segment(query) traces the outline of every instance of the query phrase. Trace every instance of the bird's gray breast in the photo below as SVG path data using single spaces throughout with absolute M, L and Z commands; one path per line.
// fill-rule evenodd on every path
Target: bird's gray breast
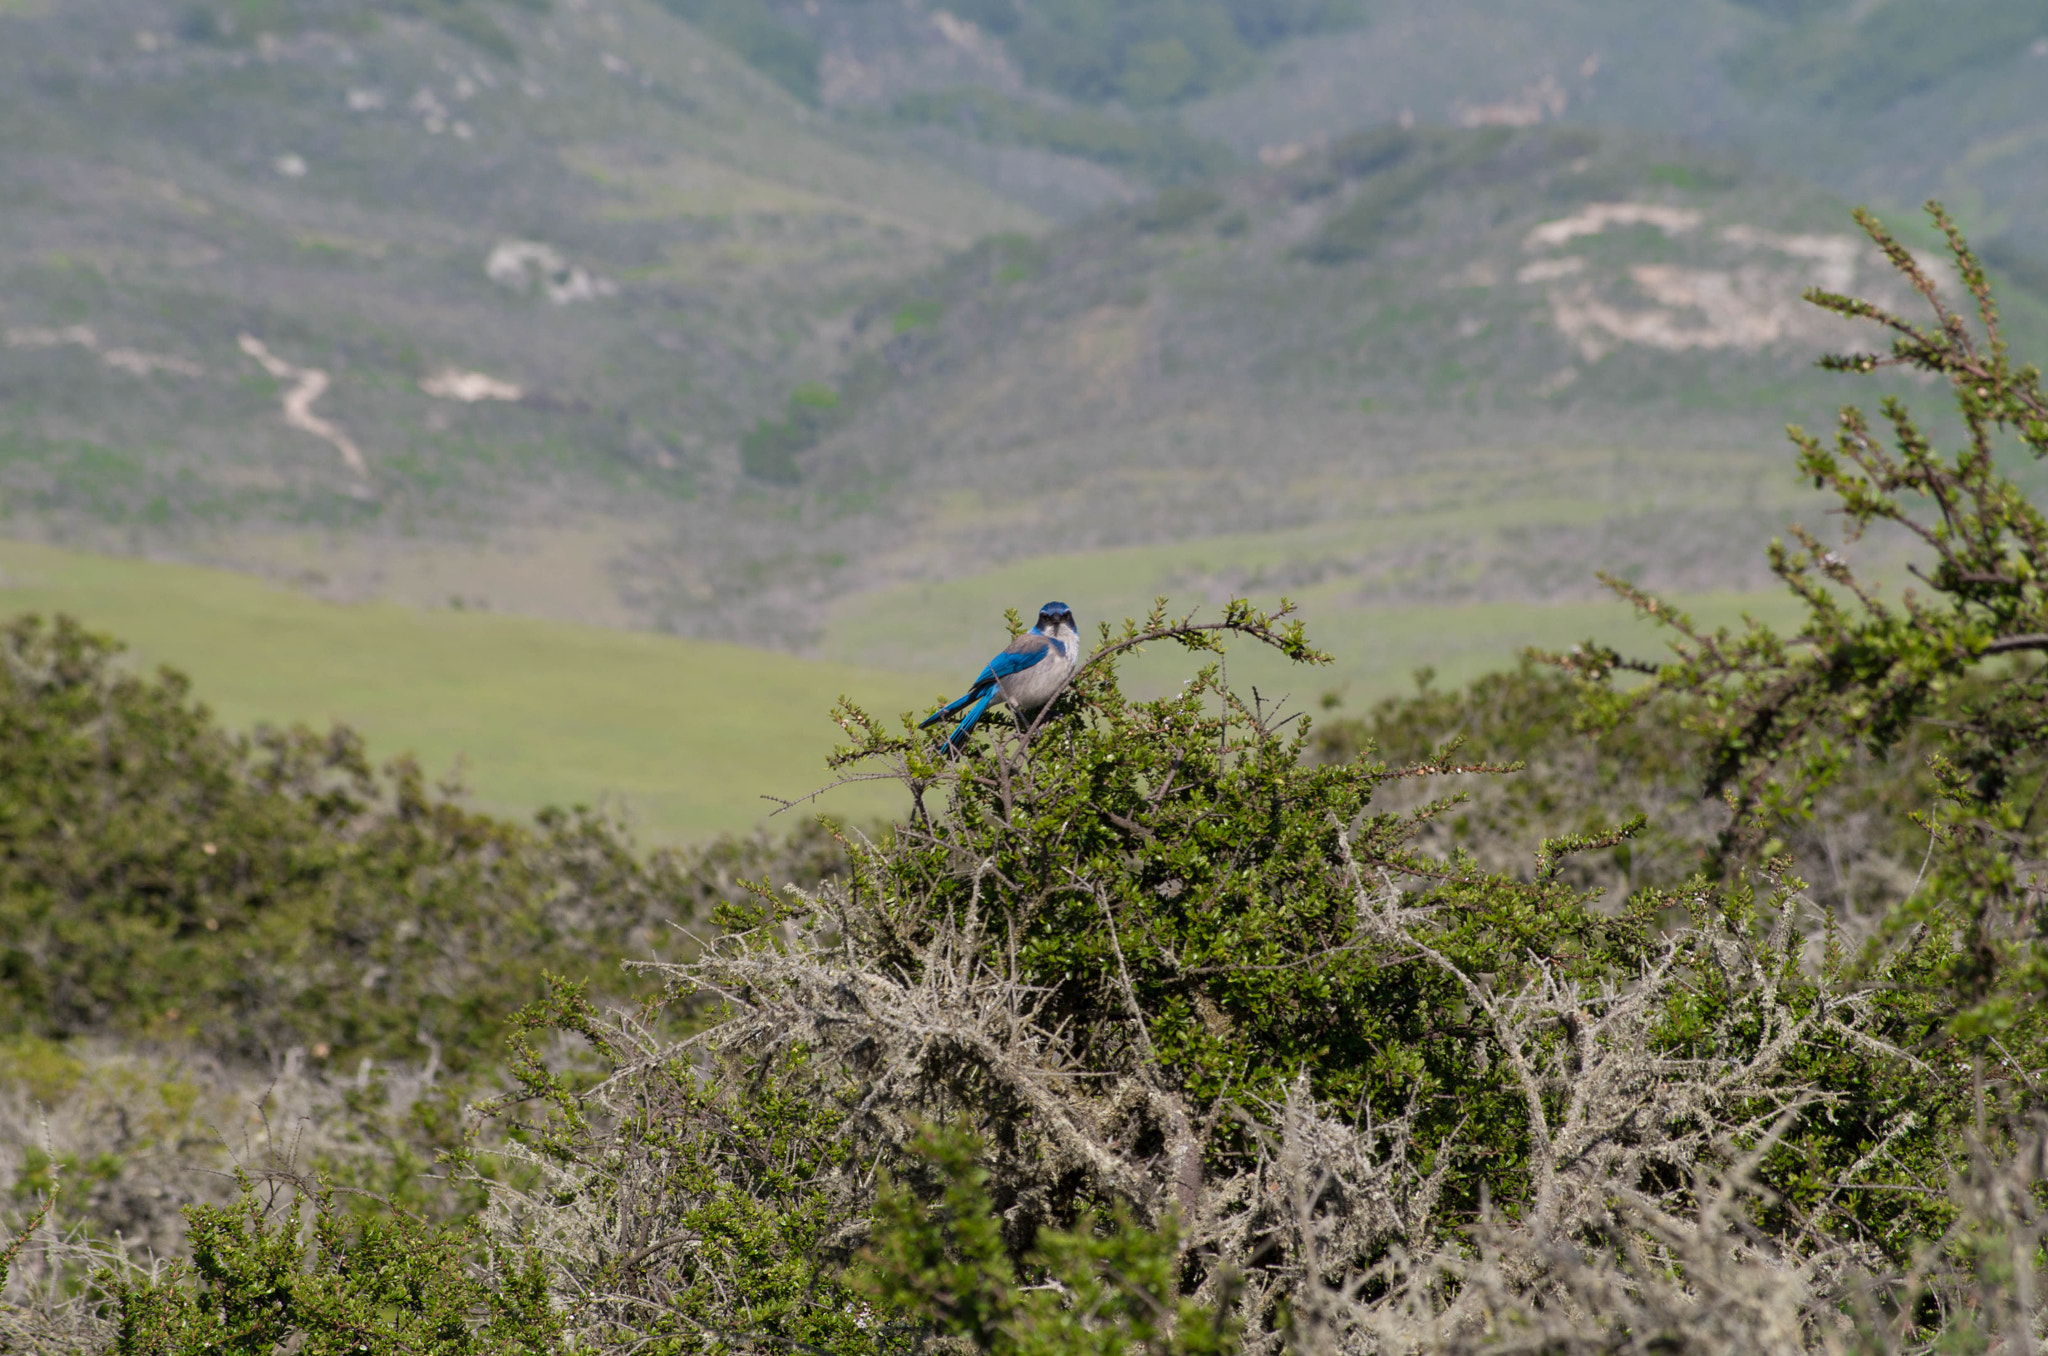
M 1032 667 L 999 679 L 998 683 L 1004 699 L 1014 710 L 1028 714 L 1036 711 L 1047 703 L 1073 668 L 1073 651 L 1071 645 L 1063 649 L 1055 645 L 1047 655 Z

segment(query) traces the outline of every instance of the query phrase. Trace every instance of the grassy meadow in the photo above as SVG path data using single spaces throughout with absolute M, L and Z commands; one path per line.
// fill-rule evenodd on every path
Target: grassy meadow
M 432 774 L 456 770 L 483 807 L 520 814 L 550 803 L 609 803 L 626 811 L 644 838 L 685 842 L 764 824 L 772 807 L 761 795 L 797 796 L 828 780 L 822 761 L 839 733 L 825 717 L 840 692 L 878 711 L 909 710 L 955 690 L 1002 640 L 1001 611 L 1062 596 L 1080 611 L 1086 624 L 1140 614 L 1201 547 L 1105 552 L 1029 561 L 945 584 L 912 586 L 860 600 L 818 658 L 487 612 L 413 608 L 387 602 L 340 605 L 235 573 L 0 541 L 0 609 L 69 612 L 127 642 L 137 664 L 169 664 L 192 675 L 198 695 L 234 727 L 265 721 L 346 722 L 364 733 L 378 757 L 413 752 Z M 1620 604 L 1603 602 L 1346 605 L 1342 590 L 1356 584 L 1296 588 L 1315 638 L 1336 656 L 1333 667 L 1306 674 L 1249 654 L 1250 680 L 1268 695 L 1290 693 L 1298 709 L 1337 689 L 1350 707 L 1409 686 L 1414 670 L 1429 665 L 1449 684 L 1510 663 L 1524 645 L 1565 646 L 1588 635 L 1648 641 Z M 1771 592 L 1682 595 L 1700 617 L 1733 621 L 1746 609 L 1770 616 L 1781 606 Z M 854 786 L 833 791 L 818 804 L 833 814 L 866 817 L 899 810 L 891 791 Z M 1187 676 L 1189 660 L 1165 650 L 1140 658 L 1131 670 L 1136 691 L 1161 691 Z M 1211 602 L 1198 590 L 1170 590 L 1188 606 Z
M 379 757 L 414 752 L 431 774 L 457 768 L 483 807 L 520 813 L 550 803 L 613 803 L 628 811 L 642 837 L 668 842 L 754 827 L 772 808 L 760 795 L 799 796 L 828 780 L 823 760 L 839 733 L 826 716 L 840 692 L 880 709 L 912 706 L 937 684 L 929 678 L 806 660 L 741 647 L 473 611 L 427 611 L 384 602 L 340 606 L 230 572 L 99 556 L 11 542 L 0 544 L 0 608 L 67 612 L 126 641 L 140 664 L 169 664 L 191 675 L 198 695 L 233 727 L 268 721 L 345 722 L 362 731 Z M 866 816 L 896 809 L 888 797 L 849 787 L 821 802 L 834 813 Z
M 1357 581 L 1284 591 L 1299 604 L 1312 640 L 1333 657 L 1330 667 L 1306 671 L 1265 652 L 1247 652 L 1230 662 L 1233 684 L 1257 686 L 1267 698 L 1286 693 L 1293 709 L 1314 708 L 1325 693 L 1336 692 L 1348 709 L 1412 688 L 1418 669 L 1432 669 L 1439 686 L 1458 686 L 1485 673 L 1511 667 L 1526 648 L 1564 649 L 1591 636 L 1649 658 L 1660 654 L 1658 635 L 1619 600 L 1581 598 L 1550 602 L 1480 601 L 1372 606 L 1346 602 Z M 1179 612 L 1198 605 L 1217 617 L 1222 599 L 1172 590 L 1155 560 L 1174 549 L 1114 551 L 1031 560 L 965 579 L 907 586 L 861 599 L 829 635 L 833 655 L 870 654 L 866 641 L 892 630 L 902 637 L 902 654 L 931 671 L 951 668 L 963 676 L 1004 638 L 999 619 L 1006 606 L 1026 615 L 1044 600 L 1057 597 L 1075 607 L 1091 644 L 1097 622 L 1143 615 L 1162 591 Z M 1703 624 L 1739 626 L 1745 614 L 1779 625 L 1797 620 L 1798 612 L 1783 589 L 1674 591 L 1661 594 Z M 1192 673 L 1192 662 L 1176 650 L 1158 649 L 1127 665 L 1129 691 L 1147 695 L 1164 692 Z M 1276 604 L 1283 591 L 1253 588 L 1248 595 L 1264 607 Z

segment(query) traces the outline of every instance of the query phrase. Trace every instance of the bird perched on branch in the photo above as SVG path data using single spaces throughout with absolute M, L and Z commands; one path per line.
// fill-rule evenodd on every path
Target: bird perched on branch
M 966 714 L 947 738 L 946 747 L 957 751 L 998 696 L 1022 719 L 1028 719 L 1049 702 L 1077 666 L 1079 636 L 1071 609 L 1062 602 L 1052 601 L 1041 607 L 1036 624 L 993 658 L 965 694 L 928 716 L 919 726 L 924 729 L 965 709 Z

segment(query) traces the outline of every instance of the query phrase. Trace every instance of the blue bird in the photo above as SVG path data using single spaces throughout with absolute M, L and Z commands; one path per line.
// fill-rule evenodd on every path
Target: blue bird
M 924 729 L 965 709 L 966 714 L 945 741 L 948 748 L 958 750 L 989 707 L 1000 696 L 1023 720 L 1035 714 L 1053 697 L 1076 667 L 1080 640 L 1071 609 L 1062 602 L 1045 603 L 1033 628 L 1006 647 L 988 663 L 967 692 L 927 717 L 919 726 Z

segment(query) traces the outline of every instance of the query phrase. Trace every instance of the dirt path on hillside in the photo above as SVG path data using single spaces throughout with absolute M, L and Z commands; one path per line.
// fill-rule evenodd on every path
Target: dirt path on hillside
M 297 367 L 272 354 L 262 342 L 244 333 L 238 340 L 240 348 L 276 380 L 297 382 L 284 395 L 282 401 L 283 415 L 287 425 L 325 440 L 339 451 L 350 470 L 359 476 L 367 476 L 366 461 L 357 445 L 336 425 L 313 412 L 312 407 L 330 386 L 330 378 L 323 370 Z

